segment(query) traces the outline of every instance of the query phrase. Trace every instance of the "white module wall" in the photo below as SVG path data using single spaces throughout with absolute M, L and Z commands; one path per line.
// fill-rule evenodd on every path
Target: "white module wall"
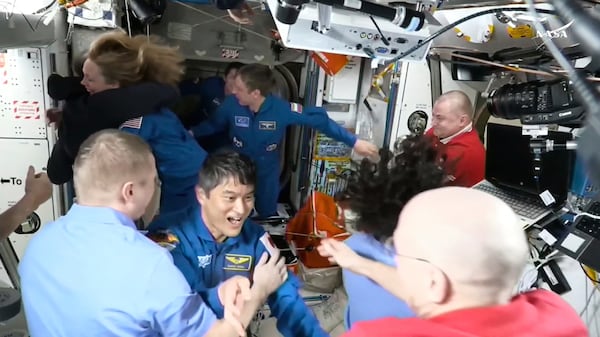
M 425 129 L 429 128 L 431 123 L 432 105 L 431 82 L 430 71 L 427 62 L 403 62 L 401 66 L 399 85 L 391 136 L 390 145 L 392 149 L 397 139 L 411 134 L 411 128 L 417 124 L 426 123 Z M 418 116 L 426 115 L 426 121 Z
M 45 96 L 44 92 L 45 80 L 42 61 L 43 55 L 41 49 L 31 48 L 12 49 L 0 54 L 0 137 L 47 139 L 47 130 L 45 116 Z
M 50 102 L 45 90 L 45 81 L 49 73 L 49 58 L 46 49 L 30 48 L 10 49 L 0 53 L 0 154 L 4 159 L 0 168 L 0 212 L 4 211 L 21 199 L 24 194 L 24 187 L 28 166 L 33 165 L 37 172 L 45 170 L 51 147 L 53 146 L 53 132 L 49 132 L 46 123 L 45 112 Z M 54 197 L 39 207 L 9 238 L 18 259 L 20 259 L 30 239 L 42 225 L 55 219 L 59 214 L 58 202 L 59 190 L 55 186 Z M 8 283 L 4 268 L 0 272 L 0 281 Z
M 32 165 L 37 168 L 45 167 L 48 156 L 48 142 L 44 140 L 0 138 L 0 152 L 4 158 L 10 158 L 10 160 L 6 160 L 0 169 L 0 211 L 4 211 L 9 207 L 13 205 L 23 196 L 25 179 L 28 166 Z M 17 256 L 21 258 L 28 242 L 38 229 L 44 224 L 54 220 L 54 213 L 52 200 L 50 200 L 40 206 L 20 228 L 9 237 Z

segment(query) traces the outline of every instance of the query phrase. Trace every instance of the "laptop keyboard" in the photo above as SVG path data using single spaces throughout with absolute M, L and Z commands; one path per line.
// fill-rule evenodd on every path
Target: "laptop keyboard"
M 600 240 L 600 220 L 596 219 L 586 216 L 582 216 L 580 220 L 576 225 L 577 229 L 588 234 L 596 239 Z M 600 201 L 593 201 L 588 209 L 587 213 L 600 216 Z
M 534 199 L 512 194 L 496 187 L 490 183 L 486 182 L 472 187 L 495 196 L 507 203 L 512 208 L 514 212 L 521 216 L 532 220 L 537 218 L 548 211 L 540 202 Z

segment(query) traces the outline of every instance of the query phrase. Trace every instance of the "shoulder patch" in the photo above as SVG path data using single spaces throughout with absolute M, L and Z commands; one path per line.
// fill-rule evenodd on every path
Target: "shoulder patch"
M 297 103 L 290 103 L 290 109 L 292 112 L 301 113 L 302 113 L 303 108 L 301 104 Z
M 143 117 L 139 117 L 139 118 L 130 119 L 119 126 L 119 129 L 126 128 L 140 129 L 142 125 L 143 119 Z
M 268 232 L 265 232 L 259 239 L 267 251 L 271 256 L 275 254 L 277 252 L 279 252 L 279 250 L 275 245 L 271 237 Z
M 179 243 L 179 238 L 173 233 L 169 231 L 158 231 L 160 232 L 148 233 L 147 237 L 156 243 L 160 246 L 170 251 L 174 249 Z

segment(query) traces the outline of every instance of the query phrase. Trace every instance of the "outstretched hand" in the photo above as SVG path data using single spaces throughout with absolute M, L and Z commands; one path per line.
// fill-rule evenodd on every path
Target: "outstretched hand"
M 30 199 L 32 206 L 36 209 L 43 203 L 47 201 L 52 195 L 52 184 L 49 180 L 47 174 L 42 172 L 36 174 L 33 166 L 29 166 L 25 183 L 25 194 L 26 198 Z
M 358 154 L 365 157 L 370 158 L 377 158 L 378 154 L 378 147 L 374 144 L 370 142 L 364 140 L 358 139 L 355 144 L 354 147 L 354 151 Z
M 233 9 L 229 9 L 228 12 L 230 17 L 236 22 L 240 24 L 244 24 L 244 25 L 253 23 L 251 19 L 254 15 L 254 11 L 250 5 L 246 2 L 244 2 L 239 8 Z
M 351 270 L 349 271 L 357 272 L 357 270 L 366 259 L 356 253 L 343 242 L 338 241 L 334 239 L 323 239 L 317 249 L 320 255 L 327 258 L 332 263 L 338 264 L 341 268 Z

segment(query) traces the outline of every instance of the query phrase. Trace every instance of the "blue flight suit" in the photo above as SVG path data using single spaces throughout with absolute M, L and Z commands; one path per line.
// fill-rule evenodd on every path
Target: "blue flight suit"
M 293 125 L 305 125 L 315 128 L 330 137 L 353 147 L 357 139 L 356 135 L 349 132 L 328 117 L 325 109 L 320 107 L 313 107 L 302 109 L 302 106 L 296 103 L 291 103 L 273 95 L 268 95 L 257 113 L 253 113 L 248 107 L 240 105 L 234 95 L 225 98 L 223 103 L 211 119 L 198 125 L 193 131 L 196 137 L 227 130 L 234 149 L 248 156 L 254 160 L 257 171 L 257 179 L 255 207 L 261 218 L 277 214 L 277 203 L 280 190 L 279 184 L 280 162 L 280 146 L 288 126 Z
M 243 225 L 240 235 L 229 238 L 222 243 L 216 242 L 201 218 L 200 204 L 162 219 L 167 225 L 171 225 L 170 230 L 177 238 L 179 242 L 171 252 L 175 264 L 185 276 L 191 288 L 199 292 L 207 304 L 220 319 L 224 316 L 224 310 L 218 298 L 218 287 L 220 283 L 235 275 L 239 275 L 251 278 L 254 267 L 264 252 L 268 252 L 271 248 L 267 247 L 264 240 L 269 240 L 268 235 L 260 226 L 247 219 Z M 273 316 L 277 318 L 277 328 L 284 337 L 319 337 L 328 335 L 320 326 L 318 321 L 312 312 L 303 301 L 298 291 L 300 286 L 298 279 L 289 271 L 289 278 L 267 299 Z
M 196 204 L 195 187 L 198 181 L 198 173 L 208 154 L 197 143 L 193 137 L 185 129 L 176 115 L 169 108 L 163 108 L 157 113 L 127 121 L 120 126 L 121 130 L 137 135 L 145 139 L 152 149 L 156 162 L 158 174 L 161 181 L 161 192 L 159 216 L 178 211 Z
M 218 113 L 218 110 L 225 98 L 225 82 L 223 78 L 218 76 L 206 78 L 200 85 L 201 107 L 206 115 L 211 119 L 214 114 Z M 219 149 L 229 147 L 231 143 L 230 143 L 227 131 L 226 130 L 207 136 L 197 138 L 202 147 L 208 152 L 213 152 Z M 195 126 L 190 129 L 194 132 Z

